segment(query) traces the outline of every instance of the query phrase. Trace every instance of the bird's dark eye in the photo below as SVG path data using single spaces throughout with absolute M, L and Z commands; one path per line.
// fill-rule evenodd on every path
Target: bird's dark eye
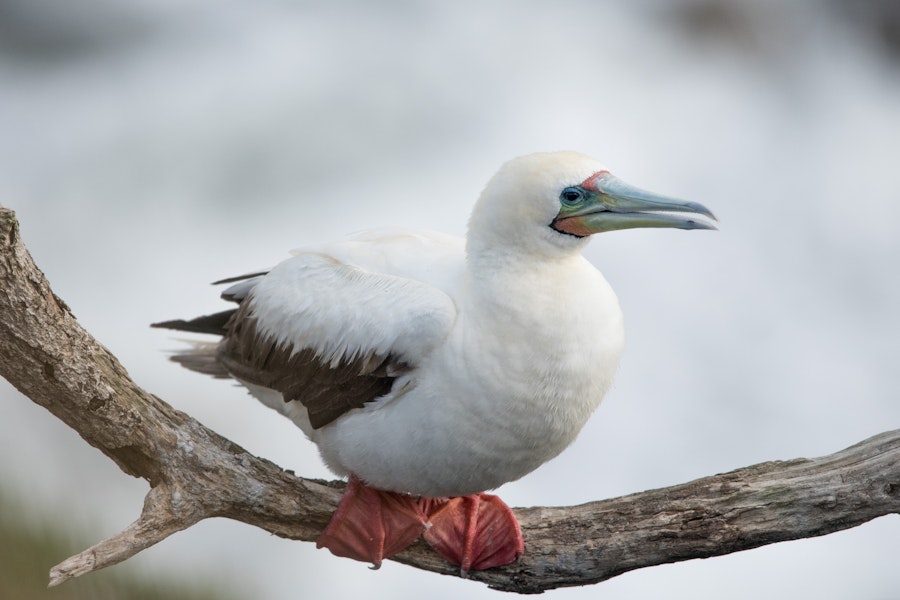
M 563 190 L 560 196 L 560 199 L 563 204 L 570 205 L 575 205 L 582 201 L 583 197 L 583 193 L 580 189 L 573 187 L 568 187 Z

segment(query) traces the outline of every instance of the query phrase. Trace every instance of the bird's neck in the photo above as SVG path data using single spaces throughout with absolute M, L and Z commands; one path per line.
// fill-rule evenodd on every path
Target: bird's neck
M 577 284 L 577 277 L 586 262 L 580 255 L 557 256 L 551 257 L 530 255 L 525 253 L 496 251 L 486 252 L 475 252 L 469 251 L 467 258 L 467 272 L 469 300 L 478 305 L 480 314 L 491 314 L 508 323 L 524 319 L 523 325 L 530 326 L 537 315 L 546 317 L 547 312 L 563 304 L 573 291 L 572 286 Z

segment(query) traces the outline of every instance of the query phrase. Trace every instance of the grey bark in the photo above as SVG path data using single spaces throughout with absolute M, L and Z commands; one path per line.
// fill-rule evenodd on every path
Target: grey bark
M 0 206 L 0 373 L 26 396 L 58 417 L 127 473 L 144 479 L 151 485 L 139 517 L 122 532 L 62 562 L 50 571 L 51 586 L 121 561 L 208 517 L 227 517 L 256 526 L 283 537 L 312 542 L 327 523 L 343 491 L 344 483 L 305 479 L 251 454 L 136 385 L 115 357 L 81 328 L 64 302 L 54 294 L 19 238 L 18 224 L 12 211 Z M 467 575 L 496 589 L 526 593 L 599 582 L 631 570 L 666 563 L 726 554 L 781 541 L 824 535 L 858 525 L 877 517 L 900 512 L 900 430 L 885 432 L 826 457 L 763 463 L 679 485 L 571 507 L 538 507 L 514 509 L 525 536 L 526 553 L 515 565 Z M 420 541 L 394 558 L 398 562 L 438 573 L 459 576 L 458 569 L 448 564 Z

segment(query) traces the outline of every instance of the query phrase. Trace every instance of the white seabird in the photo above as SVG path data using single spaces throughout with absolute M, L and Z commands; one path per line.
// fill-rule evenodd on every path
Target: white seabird
M 405 548 L 422 534 L 437 551 L 464 570 L 489 568 L 515 561 L 523 550 L 522 536 L 513 514 L 498 497 L 482 493 L 527 474 L 565 449 L 575 438 L 612 383 L 623 347 L 622 315 L 615 295 L 601 273 L 580 255 L 593 233 L 639 227 L 714 229 L 712 212 L 700 204 L 661 197 L 625 184 L 595 160 L 572 151 L 524 156 L 506 163 L 488 183 L 472 213 L 466 239 L 430 232 L 368 233 L 346 241 L 308 246 L 267 272 L 231 279 L 222 297 L 238 303 L 238 308 L 188 321 L 168 321 L 154 326 L 222 335 L 217 347 L 200 345 L 174 358 L 191 369 L 239 380 L 259 400 L 290 418 L 318 447 L 325 462 L 338 475 L 350 477 L 346 494 L 318 543 L 339 555 L 375 563 Z

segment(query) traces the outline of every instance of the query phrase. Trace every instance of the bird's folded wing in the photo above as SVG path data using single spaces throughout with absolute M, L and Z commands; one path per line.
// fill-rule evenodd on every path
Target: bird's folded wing
M 241 290 L 240 306 L 226 326 L 226 333 L 218 351 L 218 359 L 231 375 L 243 381 L 277 390 L 282 393 L 286 402 L 299 401 L 307 408 L 311 424 L 315 429 L 326 425 L 346 412 L 389 393 L 396 378 L 412 370 L 437 346 L 443 342 L 456 317 L 456 306 L 446 293 L 426 283 L 398 276 L 375 272 L 340 261 L 328 254 L 307 252 L 281 263 L 266 275 L 255 280 L 251 289 Z

